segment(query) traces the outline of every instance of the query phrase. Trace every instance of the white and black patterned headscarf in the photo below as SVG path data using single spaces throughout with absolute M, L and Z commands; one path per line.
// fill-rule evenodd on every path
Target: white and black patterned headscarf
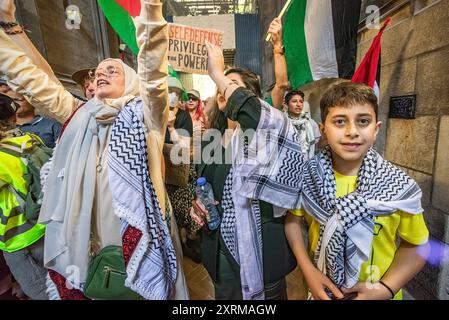
M 332 164 L 332 155 L 329 145 L 306 164 L 303 173 L 302 200 L 302 207 L 320 223 L 320 235 L 315 255 L 315 262 L 320 270 L 325 274 L 338 286 L 349 288 L 353 287 L 358 281 L 361 265 L 368 259 L 372 245 L 374 226 L 374 217 L 392 214 L 399 210 L 412 214 L 422 213 L 421 201 L 422 193 L 417 183 L 401 170 L 382 158 L 376 151 L 370 148 L 359 171 L 356 191 L 336 199 L 336 184 Z
M 235 261 L 239 264 L 238 246 L 237 239 L 238 239 L 237 232 L 236 221 L 235 208 L 232 197 L 232 185 L 233 181 L 232 166 L 225 180 L 223 192 L 223 196 L 221 205 L 223 209 L 223 215 L 220 227 L 221 234 L 225 244 Z
M 264 299 L 263 252 L 261 216 L 259 201 L 261 200 L 273 205 L 273 214 L 275 218 L 281 216 L 289 209 L 300 207 L 301 170 L 305 162 L 305 157 L 302 153 L 298 133 L 285 114 L 273 108 L 260 99 L 261 107 L 261 115 L 255 136 L 248 142 L 244 137 L 242 130 L 235 130 L 232 142 L 233 165 L 226 179 L 223 194 L 222 207 L 224 212 L 221 227 L 221 233 L 226 246 L 240 267 L 240 275 L 242 290 L 243 300 L 255 300 Z
M 147 167 L 148 161 L 147 146 L 142 103 L 141 99 L 137 98 L 129 103 L 122 111 L 117 118 L 112 129 L 108 152 L 109 180 L 112 196 L 114 212 L 121 220 L 121 231 L 122 239 L 128 226 L 133 226 L 143 234 L 136 249 L 132 254 L 126 267 L 126 285 L 143 297 L 150 300 L 165 300 L 173 298 L 177 273 L 177 263 L 176 254 L 167 222 L 163 218 L 162 211 L 152 182 Z

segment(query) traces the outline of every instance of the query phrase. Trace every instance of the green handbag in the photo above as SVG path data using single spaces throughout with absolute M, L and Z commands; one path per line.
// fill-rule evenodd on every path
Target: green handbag
M 92 260 L 89 267 L 87 278 L 84 290 L 86 297 L 93 299 L 116 300 L 139 300 L 143 299 L 142 297 L 127 287 L 125 287 L 126 271 L 124 260 L 122 247 L 110 245 L 104 248 Z

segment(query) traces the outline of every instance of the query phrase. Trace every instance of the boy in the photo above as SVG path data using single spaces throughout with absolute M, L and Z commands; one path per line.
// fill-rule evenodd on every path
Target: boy
M 287 107 L 287 111 L 288 117 L 293 125 L 298 131 L 303 153 L 307 155 L 307 159 L 312 158 L 315 154 L 315 146 L 320 140 L 321 135 L 317 124 L 311 117 L 309 112 L 303 110 L 305 102 L 304 99 L 304 93 L 300 90 L 292 90 L 287 93 L 284 100 Z
M 381 124 L 377 119 L 377 99 L 372 89 L 366 85 L 346 82 L 334 86 L 325 93 L 320 104 L 322 119 L 320 129 L 328 145 L 305 165 L 301 209 L 289 212 L 285 225 L 287 238 L 308 284 L 312 297 L 316 299 L 402 299 L 401 288 L 423 268 L 428 248 L 428 232 L 422 215 L 421 200 L 422 193 L 415 181 L 393 165 L 383 159 L 372 148 Z M 303 216 L 309 225 L 309 257 L 302 237 L 301 224 Z M 401 238 L 400 246 L 396 247 L 396 235 Z

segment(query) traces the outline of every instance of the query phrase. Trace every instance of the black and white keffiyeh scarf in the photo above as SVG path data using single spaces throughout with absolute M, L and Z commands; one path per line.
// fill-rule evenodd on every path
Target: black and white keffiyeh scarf
M 332 164 L 332 155 L 329 145 L 306 164 L 303 175 L 302 198 L 302 205 L 306 212 L 316 219 L 320 225 L 320 235 L 315 255 L 315 262 L 318 268 L 332 280 L 339 287 L 351 288 L 358 282 L 361 265 L 369 258 L 373 237 L 375 217 L 389 215 L 399 210 L 412 214 L 422 213 L 421 200 L 422 193 L 417 183 L 401 170 L 382 158 L 376 151 L 370 149 L 365 157 L 358 174 L 357 187 L 356 191 L 340 198 L 336 199 L 336 184 Z
M 272 204 L 274 216 L 280 218 L 288 209 L 300 207 L 300 198 L 301 174 L 305 159 L 302 153 L 297 131 L 288 119 L 286 115 L 261 100 L 261 115 L 257 129 L 251 140 L 245 139 L 245 134 L 240 130 L 235 131 L 232 141 L 233 164 L 225 183 L 222 204 L 224 214 L 221 225 L 221 232 L 225 243 L 231 254 L 239 265 L 243 299 L 248 300 L 264 299 L 261 214 L 259 200 Z
M 140 99 L 136 99 L 124 108 L 116 119 L 111 134 L 108 153 L 109 179 L 112 192 L 114 212 L 121 220 L 121 226 L 122 236 L 129 224 L 142 232 L 142 236 L 136 249 L 132 255 L 126 269 L 127 275 L 125 284 L 145 298 L 153 300 L 163 300 L 170 299 L 174 291 L 177 272 L 177 264 L 176 255 L 170 234 L 168 226 L 162 215 L 162 211 L 148 172 L 148 160 L 146 138 L 146 133 L 144 128 L 142 103 Z
M 288 116 L 293 125 L 298 131 L 300 139 L 300 143 L 304 154 L 306 154 L 310 159 L 314 154 L 309 150 L 313 149 L 314 151 L 313 145 L 317 143 L 320 136 L 318 132 L 314 128 L 310 114 L 307 112 L 303 112 L 298 118 L 294 118 L 289 115 Z
M 235 208 L 232 197 L 232 180 L 233 182 L 232 166 L 226 178 L 224 185 L 222 201 L 221 205 L 223 210 L 223 215 L 222 220 L 220 226 L 220 232 L 225 244 L 235 261 L 239 264 L 238 243 L 236 220 Z
M 220 228 L 222 238 L 226 246 L 234 259 L 240 266 L 241 281 L 243 298 L 246 300 L 257 300 L 264 299 L 263 270 L 262 237 L 261 215 L 259 201 L 242 197 L 235 198 L 232 189 L 234 182 L 232 167 L 225 181 L 222 200 L 223 216 Z M 239 213 L 245 214 L 236 214 L 236 209 L 235 202 L 240 210 Z

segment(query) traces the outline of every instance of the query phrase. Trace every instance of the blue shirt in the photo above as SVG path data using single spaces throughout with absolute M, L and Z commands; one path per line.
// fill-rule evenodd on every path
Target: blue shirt
M 40 137 L 43 141 L 47 147 L 54 148 L 56 140 L 59 136 L 61 129 L 61 124 L 53 120 L 46 118 L 41 117 L 43 116 L 36 116 L 31 122 L 21 125 L 16 125 L 20 130 L 24 132 L 28 132 L 36 135 Z

